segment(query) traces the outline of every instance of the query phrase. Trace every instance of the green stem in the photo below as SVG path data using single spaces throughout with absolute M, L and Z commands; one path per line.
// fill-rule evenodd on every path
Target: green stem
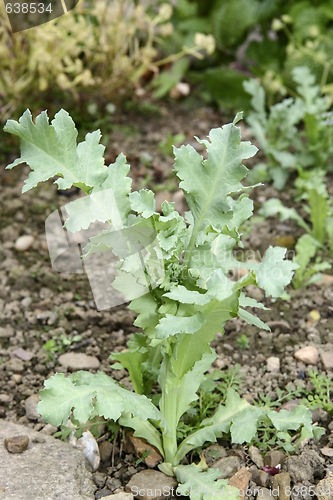
M 168 431 L 164 433 L 162 439 L 165 458 L 165 461 L 173 465 L 177 465 L 175 458 L 177 450 L 177 428 L 178 422 L 177 409 L 178 383 L 179 381 L 177 377 L 172 375 L 171 361 L 171 357 L 169 354 L 165 354 L 165 378 L 166 382 L 162 389 L 162 394 L 160 406 L 160 410 L 164 417 L 168 425 Z

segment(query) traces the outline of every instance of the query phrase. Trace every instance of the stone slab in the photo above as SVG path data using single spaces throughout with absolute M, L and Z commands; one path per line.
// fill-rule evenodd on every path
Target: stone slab
M 92 475 L 87 467 L 87 463 L 82 451 L 65 442 L 47 435 L 34 431 L 28 427 L 0 419 L 0 486 L 1 500 L 94 500 L 94 494 L 96 487 L 92 481 Z M 14 454 L 7 451 L 4 446 L 4 439 L 21 434 L 29 435 L 30 441 L 27 450 L 22 453 Z

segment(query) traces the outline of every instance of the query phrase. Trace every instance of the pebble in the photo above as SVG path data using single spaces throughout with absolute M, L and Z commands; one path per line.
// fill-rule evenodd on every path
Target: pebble
M 259 493 L 257 496 L 258 499 L 263 500 L 272 500 L 272 492 L 270 489 L 263 487 L 265 488 L 261 488 Z
M 0 393 L 0 403 L 3 404 L 7 404 L 10 400 L 10 396 L 6 394 L 2 393 L 1 395 Z
M 249 285 L 246 287 L 247 293 L 251 298 L 252 298 L 258 301 L 258 302 L 262 302 L 264 300 L 265 296 L 264 292 L 261 289 L 254 285 Z
M 281 331 L 286 333 L 290 331 L 291 330 L 291 326 L 290 325 L 287 321 L 283 320 L 278 320 L 276 321 L 269 321 L 266 323 L 272 330 L 278 329 Z
M 98 488 L 103 488 L 105 484 L 107 477 L 103 474 L 99 472 L 95 472 L 92 477 L 94 482 Z
M 265 487 L 269 485 L 270 477 L 268 473 L 262 470 L 254 469 L 256 470 L 251 470 L 252 478 L 252 479 L 258 486 L 262 486 Z
M 269 467 L 275 467 L 280 464 L 281 465 L 284 463 L 285 459 L 285 455 L 280 451 L 276 450 L 272 450 L 267 452 L 264 458 L 264 464 Z
M 4 407 L 0 406 L 0 418 L 4 418 L 6 416 L 6 412 Z
M 134 447 L 136 455 L 141 458 L 143 457 L 145 453 L 149 452 L 148 456 L 144 460 L 144 461 L 148 467 L 152 468 L 156 467 L 159 463 L 163 461 L 163 458 L 159 451 L 153 446 L 149 444 L 144 440 L 142 438 L 133 436 L 133 434 L 129 434 L 127 437 Z
M 172 202 L 176 203 L 175 204 L 175 210 L 179 212 L 182 215 L 184 215 L 185 211 L 187 210 L 186 205 L 186 201 L 185 196 L 182 190 L 177 190 L 172 196 Z
M 27 418 L 32 421 L 35 421 L 42 417 L 40 415 L 37 411 L 36 408 L 39 401 L 39 395 L 37 394 L 33 394 L 25 400 L 25 409 Z
M 333 448 L 325 447 L 320 450 L 320 451 L 323 455 L 329 457 L 333 457 Z
M 163 191 L 160 191 L 155 194 L 156 210 L 156 211 L 161 213 L 161 205 L 162 205 L 164 201 L 166 201 L 170 202 L 171 200 L 171 195 L 170 191 L 166 190 L 161 190 Z
M 32 301 L 31 297 L 26 297 L 22 299 L 21 302 L 20 301 L 22 307 L 25 308 L 29 307 L 31 305 Z
M 13 380 L 15 384 L 20 384 L 22 381 L 22 376 L 19 374 L 14 374 L 11 378 L 12 382 Z
M 229 485 L 234 487 L 241 491 L 239 492 L 239 496 L 241 500 L 244 500 L 245 496 L 246 490 L 252 477 L 252 474 L 244 467 L 242 467 L 236 474 L 229 479 L 228 483 Z
M 58 362 L 63 366 L 68 367 L 75 370 L 83 370 L 96 369 L 100 366 L 100 362 L 97 357 L 87 355 L 83 353 L 74 353 L 70 352 L 61 355 L 58 359 Z
M 211 445 L 203 451 L 203 455 L 205 459 L 207 464 L 210 468 L 213 464 L 217 460 L 221 458 L 227 457 L 227 453 L 226 449 L 222 446 L 217 444 L 212 444 L 214 445 Z
M 26 435 L 18 435 L 13 437 L 4 439 L 4 445 L 7 450 L 11 453 L 21 453 L 27 449 L 28 447 L 29 441 L 29 437 Z
M 34 237 L 31 235 L 26 235 L 19 237 L 15 242 L 14 247 L 17 251 L 22 252 L 23 252 L 29 249 L 34 242 Z
M 298 350 L 294 353 L 294 357 L 300 361 L 301 361 L 307 364 L 311 364 L 313 365 L 317 364 L 317 363 L 319 359 L 319 353 L 317 348 L 313 346 L 307 346 Z
M 29 361 L 34 357 L 34 353 L 30 351 L 24 349 L 20 347 L 11 352 L 11 355 L 15 355 L 18 358 L 24 361 Z
M 138 473 L 134 474 L 125 488 L 125 491 L 132 494 L 138 490 L 143 490 L 138 492 L 144 495 L 136 494 L 135 497 L 143 500 L 161 500 L 166 497 L 163 494 L 163 488 L 177 488 L 177 482 L 175 478 L 164 474 L 161 472 L 154 470 L 145 470 Z M 159 489 L 161 494 L 162 495 L 158 495 Z M 155 496 L 154 493 L 157 493 Z
M 294 455 L 287 458 L 287 469 L 290 475 L 291 479 L 293 483 L 301 483 L 305 481 L 314 482 L 314 476 L 318 477 L 322 476 L 324 470 L 324 466 L 325 460 L 314 450 L 307 449 L 302 452 L 299 456 Z
M 267 370 L 268 372 L 277 373 L 280 371 L 280 359 L 276 357 L 271 357 L 267 358 Z
M 115 494 L 114 494 L 103 497 L 104 499 L 105 500 L 134 500 L 133 494 L 124 492 L 120 492 Z
M 331 370 L 333 369 L 333 351 L 328 351 L 330 352 L 321 352 L 321 359 L 323 364 L 326 371 Z
M 4 327 L 0 327 L 0 338 L 10 338 L 14 336 L 15 334 L 14 330 L 11 326 L 8 326 Z
M 11 359 L 4 363 L 7 371 L 11 371 L 15 373 L 19 373 L 23 372 L 25 368 L 23 363 L 20 359 L 16 358 L 11 358 Z
M 219 479 L 227 479 L 232 477 L 240 468 L 240 458 L 236 456 L 229 456 L 231 457 L 222 458 L 215 462 L 212 467 L 221 471 L 221 476 L 220 474 Z
M 329 469 L 326 474 L 325 478 L 318 482 L 316 489 L 316 493 L 318 498 L 322 500 L 333 500 L 333 473 Z
M 107 489 L 103 489 L 98 491 L 97 492 L 95 495 L 95 500 L 100 500 L 98 499 L 104 498 L 102 499 L 109 498 L 111 495 L 111 491 Z
M 47 424 L 43 427 L 42 432 L 44 433 L 51 436 L 57 432 L 58 428 L 50 424 Z
M 275 489 L 276 491 L 277 489 L 278 495 L 274 495 L 274 498 L 278 498 L 280 500 L 289 500 L 290 496 L 290 493 L 288 496 L 288 487 L 290 492 L 290 476 L 288 472 L 282 472 L 278 474 L 277 474 L 273 477 L 272 484 L 273 494 Z
M 255 464 L 258 468 L 258 469 L 262 469 L 263 465 L 264 467 L 264 462 L 263 457 L 258 448 L 254 446 L 250 446 L 248 452 L 251 459 Z
M 108 441 L 104 441 L 99 444 L 99 448 L 100 458 L 102 462 L 105 462 L 109 460 L 113 449 L 113 444 Z

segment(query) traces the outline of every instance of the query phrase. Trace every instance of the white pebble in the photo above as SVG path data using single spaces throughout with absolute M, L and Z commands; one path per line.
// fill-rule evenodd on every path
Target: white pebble
M 267 371 L 269 372 L 278 373 L 280 370 L 280 359 L 277 357 L 269 357 L 267 360 Z
M 23 252 L 29 249 L 33 243 L 34 241 L 34 237 L 30 235 L 25 235 L 20 237 L 15 241 L 15 245 L 14 246 L 17 251 L 22 252 Z
M 316 347 L 312 346 L 308 346 L 298 350 L 294 353 L 294 357 L 299 360 L 307 364 L 315 364 L 318 362 L 319 358 L 319 353 Z

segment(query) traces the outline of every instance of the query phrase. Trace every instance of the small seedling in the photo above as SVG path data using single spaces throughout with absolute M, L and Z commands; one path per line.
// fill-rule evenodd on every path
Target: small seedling
M 250 347 L 249 340 L 246 334 L 244 334 L 240 336 L 242 337 L 238 337 L 237 340 L 238 347 L 242 350 L 248 350 Z

